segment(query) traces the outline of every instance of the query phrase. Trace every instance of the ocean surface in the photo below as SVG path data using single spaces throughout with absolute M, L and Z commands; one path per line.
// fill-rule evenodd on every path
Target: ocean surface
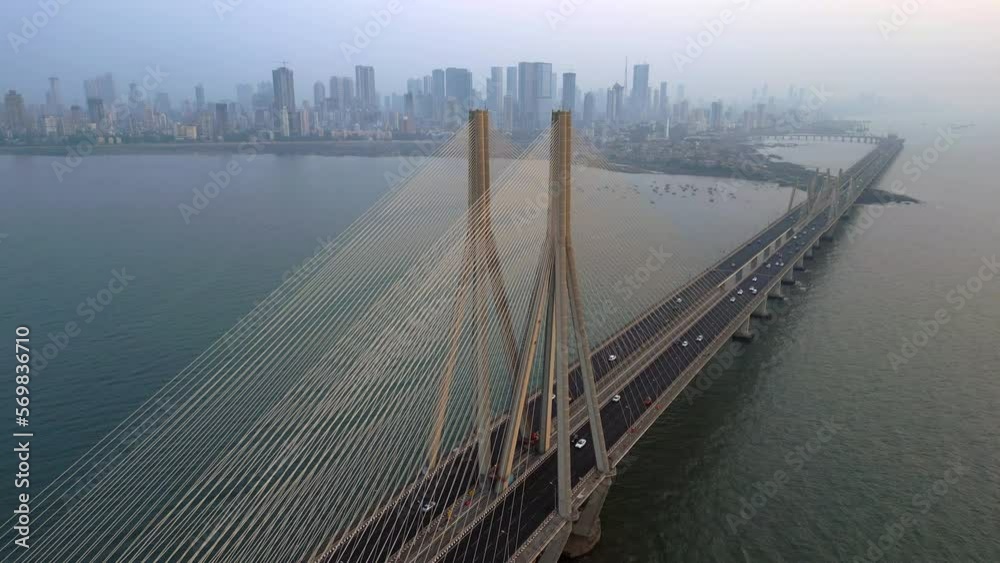
M 991 170 L 997 130 L 984 124 L 953 132 L 946 148 L 937 129 L 949 121 L 929 119 L 899 130 L 908 146 L 881 184 L 897 182 L 923 204 L 862 207 L 819 252 L 776 320 L 763 327 L 760 338 L 719 378 L 696 380 L 698 393 L 683 394 L 622 464 L 603 513 L 603 540 L 587 561 L 1000 561 L 1000 384 L 995 367 L 1000 357 L 1000 276 L 982 268 L 1000 249 L 1000 193 Z M 60 176 L 52 167 L 64 159 L 44 156 L 0 156 L 0 260 L 0 317 L 11 339 L 17 325 L 30 325 L 36 351 L 51 343 L 32 380 L 32 490 L 41 490 L 394 186 L 385 173 L 399 171 L 401 159 L 259 155 L 249 162 L 237 155 L 93 155 Z M 601 289 L 602 236 L 617 236 L 621 255 L 640 256 L 651 246 L 664 245 L 678 266 L 662 287 L 681 283 L 785 211 L 791 190 L 728 179 L 616 174 L 606 188 L 574 198 L 591 206 L 574 217 L 574 229 L 591 237 L 577 245 L 586 288 Z M 771 152 L 807 166 L 846 168 L 871 145 L 806 143 Z M 243 167 L 220 193 L 193 214 L 195 191 L 236 159 Z M 0 487 L 0 502 L 10 507 L 15 489 Z M 942 308 L 948 320 L 930 331 Z M 13 455 L 0 463 L 13 474 Z

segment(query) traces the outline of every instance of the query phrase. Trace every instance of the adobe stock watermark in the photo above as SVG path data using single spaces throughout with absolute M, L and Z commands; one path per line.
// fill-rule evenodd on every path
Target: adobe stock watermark
M 959 458 L 946 470 L 941 478 L 936 480 L 922 493 L 915 493 L 911 499 L 911 506 L 900 517 L 884 526 L 885 532 L 873 541 L 869 539 L 864 553 L 853 558 L 851 563 L 876 563 L 883 560 L 888 552 L 903 538 L 907 531 L 911 529 L 919 523 L 921 515 L 927 514 L 935 504 L 951 490 L 951 486 L 957 484 L 960 478 L 969 472 L 969 467 L 963 464 Z
M 948 153 L 961 138 L 950 126 L 946 129 L 938 128 L 938 134 L 931 144 L 918 154 L 913 156 L 904 162 L 902 169 L 907 178 L 906 182 L 896 179 L 890 185 L 888 191 L 896 195 L 905 195 L 913 185 L 920 181 L 924 174 L 929 170 L 941 159 L 944 154 Z M 887 203 L 884 197 L 878 195 L 880 200 L 877 204 L 864 205 L 856 219 L 848 225 L 847 234 L 848 241 L 852 243 L 859 238 L 884 214 Z
M 97 315 L 109 307 L 116 296 L 126 289 L 136 277 L 127 273 L 126 267 L 111 270 L 111 277 L 104 288 L 80 302 L 76 308 L 77 315 L 81 318 L 84 325 L 90 324 L 96 319 Z M 82 334 L 82 326 L 75 321 L 67 321 L 61 329 L 47 334 L 48 339 L 40 348 L 40 352 L 32 356 L 32 370 L 37 373 L 44 371 L 51 361 L 68 348 L 72 340 Z
M 1000 274 L 1000 262 L 995 254 L 990 257 L 982 257 L 977 273 L 969 278 L 965 283 L 956 286 L 947 292 L 945 299 L 951 306 L 950 310 L 946 307 L 942 307 L 936 310 L 932 318 L 918 321 L 917 328 L 910 338 L 903 337 L 899 351 L 889 353 L 887 358 L 894 372 L 898 372 L 900 367 L 908 363 L 940 333 L 941 328 L 948 324 L 952 319 L 952 313 L 957 313 L 966 308 L 970 302 L 976 298 L 986 285 Z
M 768 502 L 789 482 L 792 472 L 798 473 L 836 436 L 847 428 L 830 417 L 822 423 L 815 436 L 785 454 L 784 461 L 791 470 L 777 469 L 769 480 L 754 482 L 752 489 L 747 496 L 740 496 L 740 509 L 736 514 L 726 513 L 725 518 L 731 533 L 736 534 L 741 526 L 748 523 L 767 506 Z
M 92 153 L 95 145 L 99 143 L 98 137 L 114 134 L 116 128 L 116 124 L 126 119 L 140 102 L 149 98 L 151 93 L 155 91 L 170 74 L 157 67 L 146 66 L 145 75 L 141 80 L 137 89 L 129 94 L 123 94 L 113 101 L 110 111 L 96 126 L 95 130 L 86 129 L 83 133 L 83 139 L 75 144 L 67 147 L 67 154 L 62 161 L 53 161 L 51 167 L 59 183 L 63 182 L 66 175 L 71 173 L 82 164 L 84 158 Z
M 244 3 L 244 0 L 213 0 L 212 6 L 220 22 L 225 20 L 228 15 L 233 12 Z
M 705 51 L 711 47 L 720 36 L 724 33 L 725 29 L 736 21 L 739 13 L 747 10 L 751 5 L 753 0 L 732 0 L 735 8 L 723 8 L 716 17 L 703 22 L 704 29 L 693 36 L 688 36 L 684 51 L 675 51 L 672 58 L 678 72 L 683 72 L 684 68 L 691 64 L 703 55 Z
M 222 170 L 213 171 L 209 173 L 210 180 L 201 188 L 194 188 L 191 203 L 180 203 L 178 207 L 181 217 L 185 224 L 191 224 L 191 217 L 199 215 L 208 207 L 212 200 L 219 196 L 230 184 L 233 179 L 241 174 L 244 169 L 238 159 L 238 155 L 233 155 Z M 245 163 L 249 163 L 256 159 L 260 146 L 257 142 L 244 142 L 239 145 L 238 152 Z
M 893 5 L 888 19 L 883 18 L 878 21 L 878 28 L 883 40 L 888 41 L 892 35 L 901 30 L 904 26 L 908 24 L 911 18 L 917 14 L 921 9 L 926 0 L 905 0 L 901 2 Z
M 363 26 L 355 27 L 353 41 L 349 43 L 344 41 L 340 42 L 340 48 L 345 61 L 350 64 L 354 56 L 358 55 L 372 43 L 392 22 L 396 16 L 403 12 L 403 6 L 399 0 L 389 0 L 384 8 L 371 11 L 370 16 Z
M 61 13 L 62 7 L 68 5 L 71 0 L 40 0 L 36 3 L 39 9 L 29 16 L 22 17 L 19 32 L 12 31 L 7 34 L 8 41 L 14 53 L 18 54 L 23 46 L 27 45 L 34 38 L 57 16 Z
M 547 21 L 552 30 L 557 30 L 559 26 L 567 21 L 570 17 L 574 15 L 579 7 L 587 3 L 591 0 L 559 0 L 558 4 L 555 9 L 550 8 L 546 10 L 544 14 Z

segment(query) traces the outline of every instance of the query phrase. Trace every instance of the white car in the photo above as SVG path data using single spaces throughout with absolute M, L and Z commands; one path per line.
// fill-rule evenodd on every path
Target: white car
M 754 282 L 758 281 L 758 277 L 756 276 L 755 275 L 752 279 L 753 283 Z
M 744 291 L 742 289 L 738 289 L 737 294 L 738 295 L 743 295 Z
M 679 298 L 676 298 L 675 302 L 677 303 L 681 303 L 683 301 L 682 298 L 678 297 Z
M 420 508 L 421 512 L 426 513 L 431 511 L 437 504 L 433 501 L 422 502 Z
M 587 442 L 587 440 L 582 438 L 575 442 L 574 447 L 577 449 L 582 449 L 586 446 Z
M 756 295 L 758 292 L 759 291 L 755 288 L 751 288 L 750 290 L 752 294 Z
M 618 403 L 621 399 L 621 397 L 619 394 L 615 394 L 612 398 L 612 402 Z
M 731 296 L 730 298 L 730 302 L 736 302 L 736 298 L 735 296 Z
M 617 355 L 613 354 L 611 354 L 608 356 L 608 360 L 610 361 L 614 361 L 617 359 Z
M 766 268 L 770 268 L 771 266 L 770 262 L 769 264 L 768 262 L 766 265 Z
M 684 340 L 681 345 L 683 346 L 681 347 L 686 347 L 690 344 L 689 343 L 687 340 Z
M 704 336 L 700 334 L 696 337 L 696 341 L 698 342 L 702 342 L 704 340 Z

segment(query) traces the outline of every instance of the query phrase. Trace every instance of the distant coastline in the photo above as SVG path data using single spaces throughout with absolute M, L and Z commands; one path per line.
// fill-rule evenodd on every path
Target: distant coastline
M 102 155 L 151 154 L 233 154 L 247 151 L 251 147 L 259 154 L 294 155 L 351 156 L 372 157 L 430 155 L 441 145 L 442 140 L 419 140 L 367 141 L 343 140 L 329 141 L 231 142 L 90 144 L 91 154 Z M 76 145 L 43 145 L 21 146 L 0 146 L 0 155 L 66 156 Z

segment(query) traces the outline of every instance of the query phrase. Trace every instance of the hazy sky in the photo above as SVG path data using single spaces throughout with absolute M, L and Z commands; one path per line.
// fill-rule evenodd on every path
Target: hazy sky
M 312 99 L 312 83 L 336 75 L 353 75 L 353 64 L 375 65 L 377 88 L 382 95 L 405 90 L 405 78 L 423 76 L 435 68 L 454 66 L 471 68 L 479 89 L 491 65 L 512 65 L 522 60 L 552 62 L 556 71 L 576 71 L 581 89 L 604 88 L 624 78 L 625 60 L 651 64 L 651 84 L 685 82 L 690 96 L 746 96 L 751 88 L 769 82 L 772 94 L 784 95 L 789 84 L 820 86 L 847 96 L 862 91 L 903 98 L 928 97 L 965 106 L 998 107 L 1000 90 L 1000 0 L 501 0 L 3 0 L 0 28 L 6 38 L 0 49 L 0 88 L 22 90 L 33 104 L 43 101 L 47 76 L 60 76 L 65 102 L 83 101 L 82 80 L 108 70 L 114 73 L 120 94 L 130 81 L 142 79 L 146 66 L 158 66 L 168 74 L 161 86 L 176 103 L 192 96 L 195 83 L 204 83 L 208 100 L 235 99 L 235 83 L 270 80 L 270 71 L 286 59 L 295 72 L 297 98 Z M 40 3 L 66 3 L 30 39 L 24 34 L 22 17 L 42 21 Z M 385 25 L 375 23 L 371 12 L 399 8 Z M 368 45 L 355 42 L 356 30 L 376 30 Z M 685 52 L 690 42 L 697 42 L 701 32 L 702 53 Z M 344 45 L 359 49 L 347 60 Z M 677 56 L 696 55 L 678 65 Z M 707 31 L 714 19 L 718 36 Z

